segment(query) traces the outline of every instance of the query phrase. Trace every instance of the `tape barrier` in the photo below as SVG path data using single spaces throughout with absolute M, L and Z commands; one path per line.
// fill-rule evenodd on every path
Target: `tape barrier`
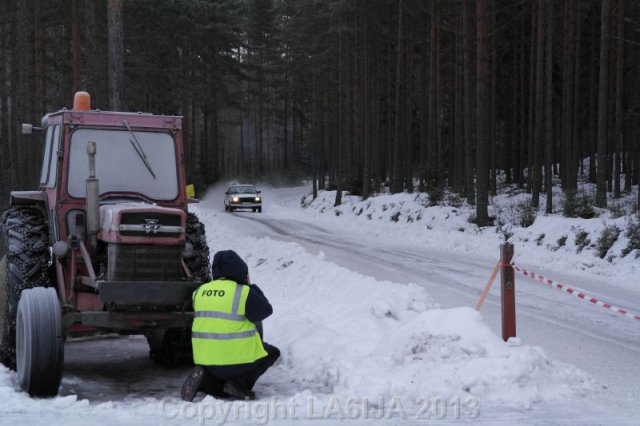
M 607 303 L 587 294 L 581 289 L 569 287 L 564 284 L 554 281 L 534 272 L 519 267 L 514 264 L 507 265 L 501 264 L 501 266 L 511 266 L 516 271 L 527 277 L 540 282 L 559 289 L 576 296 L 581 299 L 603 307 L 626 317 L 640 321 L 640 314 L 634 314 L 625 309 L 620 308 Z

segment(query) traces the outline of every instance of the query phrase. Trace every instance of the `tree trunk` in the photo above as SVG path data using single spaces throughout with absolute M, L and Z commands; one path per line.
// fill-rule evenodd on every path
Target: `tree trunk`
M 80 16 L 81 11 L 79 3 L 82 0 L 71 0 L 72 12 L 72 40 L 73 48 L 72 46 L 73 64 L 73 89 L 74 93 L 80 90 L 81 84 L 81 55 Z
M 517 174 L 517 180 L 519 188 L 524 188 L 524 171 L 526 167 L 528 133 L 527 124 L 528 122 L 526 88 L 527 77 L 526 74 L 526 55 L 525 51 L 526 35 L 526 25 L 525 18 L 521 17 L 520 46 L 520 109 L 519 113 L 520 117 L 520 129 L 518 155 Z
M 597 179 L 596 166 L 597 162 L 596 158 L 598 147 L 597 125 L 598 121 L 598 98 L 599 92 L 597 91 L 598 75 L 598 59 L 595 54 L 592 57 L 592 63 L 590 67 L 589 98 L 589 152 L 589 183 L 596 183 Z M 597 48 L 597 37 L 592 37 L 591 49 L 595 52 Z
M 0 189 L 0 210 L 4 210 L 8 198 L 8 189 L 11 189 L 9 181 L 9 167 L 10 155 L 9 150 L 10 144 L 8 126 L 8 110 L 7 106 L 8 98 L 6 88 L 6 83 L 7 79 L 6 72 L 8 60 L 11 54 L 5 47 L 5 38 L 8 33 L 8 23 L 6 7 L 6 2 L 0 0 L 0 16 L 6 18 L 0 21 Z
M 488 175 L 487 156 L 485 151 L 487 147 L 489 126 L 488 120 L 489 106 L 489 86 L 487 40 L 487 31 L 486 0 L 476 0 L 477 27 L 477 119 L 476 126 L 477 130 L 476 155 L 476 171 L 477 203 L 476 210 L 477 224 L 481 226 L 487 225 L 489 221 L 488 216 L 488 196 L 487 187 Z
M 533 150 L 532 175 L 532 207 L 537 209 L 539 206 L 539 199 L 541 187 L 541 148 L 544 131 L 544 118 L 543 113 L 544 109 L 543 105 L 544 101 L 544 49 L 545 27 L 545 0 L 538 0 L 538 6 L 537 15 L 538 17 L 537 30 L 535 80 L 535 104 L 534 127 Z
M 413 122 L 412 117 L 413 113 L 412 108 L 414 81 L 412 77 L 413 61 L 413 55 L 409 52 L 413 52 L 413 41 L 410 31 L 406 38 L 405 55 L 404 59 L 406 72 L 405 74 L 404 99 L 404 110 L 401 116 L 403 120 L 404 125 L 402 129 L 403 134 L 402 139 L 404 142 L 402 151 L 404 176 L 404 186 L 409 194 L 414 192 L 413 177 L 413 159 L 411 153 L 412 139 L 413 141 L 412 132 Z
M 613 169 L 614 177 L 614 198 L 620 198 L 621 194 L 621 167 L 622 163 L 621 159 L 623 152 L 623 124 L 622 97 L 624 62 L 624 0 L 619 0 L 618 7 L 618 22 L 616 71 L 615 118 L 614 141 L 613 149 L 614 159 L 614 165 Z
M 473 205 L 476 201 L 474 186 L 473 182 L 474 176 L 474 163 L 473 126 L 476 122 L 473 118 L 473 111 L 472 96 L 473 85 L 472 62 L 471 53 L 473 48 L 472 43 L 473 19 L 470 15 L 472 10 L 471 4 L 471 0 L 463 0 L 463 6 L 462 14 L 463 24 L 463 46 L 464 88 L 464 117 L 465 161 L 465 193 L 469 204 Z
M 428 157 L 426 178 L 427 184 L 427 188 L 433 188 L 435 184 L 435 178 L 439 179 L 438 172 L 439 155 L 438 146 L 438 122 L 437 99 L 438 90 L 437 83 L 438 76 L 437 61 L 438 50 L 437 43 L 438 34 L 437 31 L 437 1 L 431 1 L 431 21 L 430 26 L 431 30 L 430 39 L 430 59 L 428 109 L 428 123 L 427 127 L 428 137 Z
M 532 5 L 530 49 L 529 78 L 529 96 L 528 101 L 529 105 L 528 116 L 528 135 L 526 155 L 527 161 L 526 163 L 528 172 L 527 177 L 527 192 L 532 193 L 532 179 L 534 155 L 533 150 L 534 143 L 535 121 L 535 99 L 536 95 L 535 91 L 536 87 L 536 40 L 537 42 L 536 31 L 537 27 L 536 22 L 538 18 L 537 8 L 540 1 L 533 0 Z
M 607 163 L 607 132 L 608 86 L 609 56 L 609 24 L 610 0 L 602 0 L 601 21 L 599 75 L 598 100 L 598 114 L 597 129 L 598 141 L 596 197 L 596 206 L 603 208 L 607 206 L 607 200 L 606 181 L 607 175 L 606 171 Z
M 563 160 L 562 165 L 561 174 L 563 186 L 567 192 L 575 192 L 577 185 L 577 161 L 573 148 L 573 141 L 572 132 L 573 122 L 572 118 L 573 94 L 573 63 L 575 53 L 573 47 L 573 22 L 574 0 L 570 0 L 564 3 L 564 28 L 563 51 L 563 69 L 562 92 L 562 132 L 561 151 Z
M 581 119 L 584 115 L 584 110 L 590 108 L 583 108 L 584 97 L 580 96 L 581 92 L 580 79 L 582 68 L 581 62 L 582 34 L 582 19 L 580 11 L 580 3 L 579 1 L 575 3 L 576 36 L 575 49 L 576 54 L 575 57 L 573 91 L 573 109 L 572 118 L 573 120 L 571 157 L 573 161 L 575 174 L 574 179 L 575 184 L 573 190 L 577 190 L 577 182 L 578 166 L 581 176 L 583 172 L 582 167 L 582 161 L 585 153 L 588 153 L 588 145 L 583 142 L 585 134 L 581 129 Z M 590 110 L 586 112 L 590 115 Z M 590 101 L 586 105 L 590 105 Z
M 15 98 L 15 113 L 18 117 L 10 122 L 16 123 L 29 122 L 33 119 L 31 98 L 32 64 L 31 62 L 32 56 L 28 53 L 32 51 L 31 41 L 33 25 L 30 13 L 34 4 L 30 1 L 18 1 L 16 23 L 16 45 L 17 49 L 16 53 L 17 59 L 15 63 L 16 68 L 12 68 L 12 76 L 17 83 L 16 85 L 17 89 L 16 97 L 12 97 L 12 103 Z M 16 166 L 15 170 L 18 180 L 18 187 L 12 189 L 28 189 L 28 183 L 27 172 L 32 169 L 28 156 L 29 153 L 26 145 L 17 145 L 14 138 L 14 150 L 17 155 L 17 162 L 12 162 Z
M 372 112 L 371 84 L 369 60 L 368 20 L 365 15 L 363 19 L 363 75 L 362 88 L 363 120 L 362 125 L 363 129 L 362 158 L 363 163 L 362 168 L 362 198 L 365 199 L 369 198 L 370 186 L 371 156 L 372 122 L 371 118 Z
M 516 18 L 513 23 L 513 41 L 512 45 L 513 65 L 511 72 L 512 82 L 512 91 L 511 130 L 504 147 L 503 158 L 503 162 L 505 169 L 505 184 L 512 184 L 517 178 L 513 179 L 517 169 L 517 152 L 519 136 L 519 91 L 518 87 L 519 81 L 519 70 L 520 62 L 519 47 L 521 43 L 519 38 L 518 21 Z
M 404 13 L 403 0 L 398 0 L 398 20 L 397 43 L 396 45 L 397 55 L 395 81 L 395 108 L 393 158 L 391 188 L 391 193 L 397 193 L 402 192 L 402 180 L 401 159 L 402 147 L 401 136 L 401 124 L 402 116 L 401 112 L 402 104 L 401 93 L 402 71 L 402 63 L 404 59 L 403 38 L 403 17 Z
M 43 11 L 38 7 L 34 7 L 33 11 L 34 33 L 34 112 L 36 119 L 42 117 L 45 112 L 44 100 L 45 96 L 44 86 L 45 82 L 44 67 L 44 51 L 43 47 L 44 43 L 44 37 L 43 24 L 40 15 Z M 42 144 L 36 144 L 38 153 L 39 155 L 43 149 Z
M 337 140 L 337 158 L 335 158 L 336 178 L 336 194 L 334 206 L 341 206 L 342 198 L 342 193 L 344 176 L 343 176 L 344 146 L 346 128 L 345 123 L 345 109 L 344 104 L 345 98 L 344 91 L 345 81 L 344 59 L 343 34 L 341 30 L 338 34 L 338 78 L 337 97 L 338 106 L 337 110 L 338 114 L 337 121 L 337 137 L 334 139 Z M 343 24 L 339 20 L 339 28 Z
M 553 72 L 553 12 L 553 1 L 549 1 L 548 6 L 547 20 L 548 26 L 547 30 L 546 51 L 546 107 L 545 138 L 545 178 L 546 206 L 545 213 L 550 214 L 553 210 L 553 190 L 552 177 L 553 173 L 552 169 L 553 149 Z
M 457 32 L 456 37 L 455 68 L 454 76 L 455 80 L 454 89 L 454 138 L 455 151 L 453 167 L 453 183 L 454 191 L 464 193 L 465 160 L 464 151 L 464 129 L 463 88 L 462 51 L 462 38 Z M 462 16 L 460 16 L 461 27 L 464 22 Z
M 108 10 L 108 70 L 109 92 L 109 108 L 115 111 L 119 111 L 123 109 L 122 98 L 124 75 L 124 50 L 123 27 L 123 0 L 107 0 Z
M 497 146 L 496 123 L 497 119 L 496 114 L 497 75 L 497 56 L 498 52 L 496 47 L 497 43 L 496 24 L 496 13 L 493 12 L 491 22 L 491 74 L 490 117 L 490 135 L 489 140 L 490 148 L 487 150 L 489 154 L 490 194 L 494 197 L 497 193 Z M 493 4 L 494 10 L 496 2 L 494 0 Z

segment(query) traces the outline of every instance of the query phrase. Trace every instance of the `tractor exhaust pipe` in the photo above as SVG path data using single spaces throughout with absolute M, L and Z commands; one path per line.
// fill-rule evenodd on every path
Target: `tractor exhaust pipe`
M 95 141 L 89 141 L 87 145 L 87 152 L 89 159 L 89 177 L 86 181 L 86 204 L 87 226 L 87 230 L 90 240 L 90 245 L 94 252 L 97 247 L 97 235 L 100 229 L 99 196 L 99 181 L 96 177 L 95 168 L 95 157 L 97 150 Z

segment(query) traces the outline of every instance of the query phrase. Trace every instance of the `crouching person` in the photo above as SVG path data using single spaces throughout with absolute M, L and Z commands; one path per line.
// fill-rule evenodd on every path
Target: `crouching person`
M 194 293 L 194 308 L 195 316 L 192 328 L 193 359 L 196 366 L 190 373 L 181 389 L 181 398 L 186 401 L 192 401 L 197 393 L 201 391 L 216 397 L 231 397 L 241 399 L 254 399 L 253 387 L 260 376 L 278 359 L 280 352 L 277 348 L 262 341 L 261 330 L 261 321 L 271 315 L 274 310 L 258 286 L 249 284 L 248 265 L 232 250 L 216 252 L 212 264 L 212 281 L 201 285 Z

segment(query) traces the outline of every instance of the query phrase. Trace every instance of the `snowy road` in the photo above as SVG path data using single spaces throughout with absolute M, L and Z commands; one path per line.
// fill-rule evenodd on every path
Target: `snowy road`
M 237 212 L 227 220 L 255 237 L 265 237 L 296 242 L 312 252 L 323 252 L 328 260 L 342 266 L 379 279 L 402 283 L 416 283 L 425 287 L 429 294 L 444 308 L 475 305 L 482 287 L 490 274 L 494 260 L 482 257 L 458 256 L 414 246 L 391 245 L 363 234 L 346 234 L 303 222 Z M 542 346 L 553 357 L 574 364 L 596 376 L 598 381 L 622 397 L 640 391 L 640 325 L 631 320 L 520 276 L 516 276 L 517 290 L 517 334 L 525 343 Z M 606 301 L 634 312 L 640 312 L 640 301 L 633 292 L 622 289 L 598 290 L 602 283 L 586 281 L 582 278 L 538 268 L 539 272 L 547 276 L 559 277 L 566 283 L 579 282 L 581 287 Z M 495 333 L 500 335 L 500 303 L 499 286 L 497 283 L 484 305 L 483 314 Z

